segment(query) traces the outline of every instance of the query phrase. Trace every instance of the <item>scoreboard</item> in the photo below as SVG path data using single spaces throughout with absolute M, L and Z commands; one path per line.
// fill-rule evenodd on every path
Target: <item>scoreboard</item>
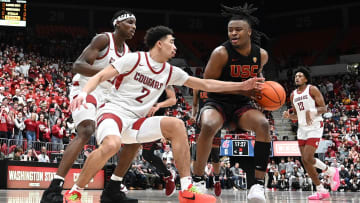
M 240 156 L 253 157 L 254 155 L 254 150 L 255 140 L 236 140 L 222 139 L 221 141 L 220 152 L 220 156 Z M 273 153 L 273 142 L 271 142 L 270 155 L 271 158 L 274 154 Z M 288 142 L 280 141 L 280 143 L 286 144 L 287 146 Z M 293 147 L 290 148 L 295 149 L 297 145 Z
M 1 17 L 0 18 L 0 26 L 11 26 L 22 27 L 26 27 L 27 11 L 27 4 L 26 0 L 0 0 Z
M 253 144 L 251 140 L 222 140 L 220 150 L 220 156 L 254 156 L 254 149 Z

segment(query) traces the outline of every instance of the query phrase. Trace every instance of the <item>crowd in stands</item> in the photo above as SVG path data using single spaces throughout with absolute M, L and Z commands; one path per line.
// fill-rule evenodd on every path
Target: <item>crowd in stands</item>
M 44 41 L 29 34 L 18 32 L 11 33 L 0 31 L 0 100 L 1 104 L 0 121 L 0 159 L 7 158 L 13 160 L 48 162 L 54 162 L 52 154 L 62 153 L 65 147 L 77 133 L 70 113 L 68 109 L 69 101 L 68 95 L 72 77 L 70 61 L 74 60 L 89 41 L 85 38 L 81 40 L 73 38 L 66 39 L 62 37 Z M 325 151 L 318 153 L 319 158 L 330 166 L 339 167 L 342 182 L 339 190 L 356 191 L 360 190 L 360 150 L 359 146 L 360 132 L 360 81 L 358 75 L 347 75 L 332 77 L 314 77 L 312 83 L 318 87 L 324 96 L 329 111 L 324 114 L 324 131 Z M 284 158 L 277 164 L 275 158 L 268 166 L 268 187 L 280 190 L 314 190 L 311 180 L 304 170 L 299 160 L 289 157 L 286 163 Z M 164 183 L 161 175 L 138 155 L 127 175 L 127 186 L 137 188 L 162 188 Z M 189 138 L 192 142 L 196 140 L 196 124 L 191 121 L 191 107 L 182 94 L 181 89 L 175 88 L 177 97 L 177 104 L 166 111 L 166 115 L 173 116 L 183 120 L 187 127 Z M 238 164 L 231 166 L 228 161 L 222 161 L 221 166 L 220 180 L 223 188 L 245 189 L 246 185 L 244 173 Z M 254 139 L 252 133 L 240 133 L 227 129 L 228 138 Z M 206 167 L 207 187 L 212 188 L 213 166 L 209 163 Z M 295 87 L 292 79 L 281 82 L 288 94 L 287 99 Z M 271 112 L 264 112 L 270 122 L 272 138 L 276 141 L 276 131 Z M 176 171 L 172 159 L 166 157 L 164 161 L 170 169 Z M 319 176 L 326 186 L 329 186 L 326 178 L 322 172 Z M 295 120 L 292 125 L 295 133 L 297 129 L 297 124 Z M 158 152 L 160 157 L 166 152 L 166 148 Z M 286 104 L 291 108 L 289 99 Z

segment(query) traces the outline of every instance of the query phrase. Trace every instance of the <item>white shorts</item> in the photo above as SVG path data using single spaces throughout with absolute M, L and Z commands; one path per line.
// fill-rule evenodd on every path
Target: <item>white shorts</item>
M 297 139 L 300 140 L 306 140 L 310 138 L 322 138 L 323 132 L 323 121 L 317 121 L 319 122 L 315 122 L 310 126 L 299 126 L 298 128 L 297 135 Z
M 96 111 L 99 106 L 103 103 L 104 103 L 105 94 L 104 94 L 102 89 L 96 88 L 92 93 L 87 96 L 86 101 L 87 109 L 83 106 L 79 107 L 81 108 L 76 110 L 72 112 L 72 115 L 76 128 L 82 121 L 87 120 L 91 120 L 96 121 Z M 70 102 L 77 97 L 78 94 L 81 93 L 83 87 L 81 86 L 75 86 L 71 85 L 70 92 L 69 96 Z
M 165 116 L 157 116 L 146 118 L 135 118 L 119 111 L 119 108 L 116 108 L 116 105 L 106 103 L 106 105 L 98 110 L 97 115 L 97 132 L 96 137 L 98 144 L 101 144 L 103 140 L 106 136 L 113 135 L 119 136 L 123 144 L 144 143 L 155 141 L 163 137 L 161 130 L 160 123 Z

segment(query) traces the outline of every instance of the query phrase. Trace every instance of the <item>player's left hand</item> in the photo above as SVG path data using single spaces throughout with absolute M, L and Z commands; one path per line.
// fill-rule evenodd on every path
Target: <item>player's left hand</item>
M 243 89 L 242 89 L 243 91 L 254 90 L 260 91 L 262 88 L 263 83 L 265 80 L 265 78 L 259 77 L 254 77 L 252 78 L 251 78 L 243 82 Z
M 84 104 L 85 99 L 80 93 L 70 104 L 69 108 L 71 112 L 75 111 L 76 109 L 80 109 L 81 105 L 85 105 L 84 106 L 87 110 L 87 106 L 85 102 Z
M 149 110 L 151 111 L 149 111 L 147 116 L 150 117 L 154 115 L 159 109 L 160 107 L 156 104 Z
M 306 121 L 307 125 L 310 125 L 308 126 L 312 125 L 313 119 L 312 121 L 311 114 L 310 110 L 307 110 L 306 113 Z

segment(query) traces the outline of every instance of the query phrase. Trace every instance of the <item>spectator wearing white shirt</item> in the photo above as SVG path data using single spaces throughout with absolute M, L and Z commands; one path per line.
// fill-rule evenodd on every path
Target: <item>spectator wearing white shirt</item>
M 23 117 L 22 112 L 18 112 L 15 119 L 14 120 L 15 124 L 14 133 L 17 147 L 18 146 L 22 146 L 23 134 L 23 132 L 26 126 L 24 122 L 25 118 Z
M 167 162 L 165 163 L 167 164 L 171 164 L 173 159 L 173 155 L 171 151 L 170 150 L 170 146 L 168 145 L 165 146 L 165 151 L 162 156 L 162 160 Z
M 47 151 L 45 146 L 44 145 L 41 149 L 41 154 L 37 156 L 38 160 L 38 162 L 45 162 L 49 163 L 50 161 L 48 154 L 47 156 Z

